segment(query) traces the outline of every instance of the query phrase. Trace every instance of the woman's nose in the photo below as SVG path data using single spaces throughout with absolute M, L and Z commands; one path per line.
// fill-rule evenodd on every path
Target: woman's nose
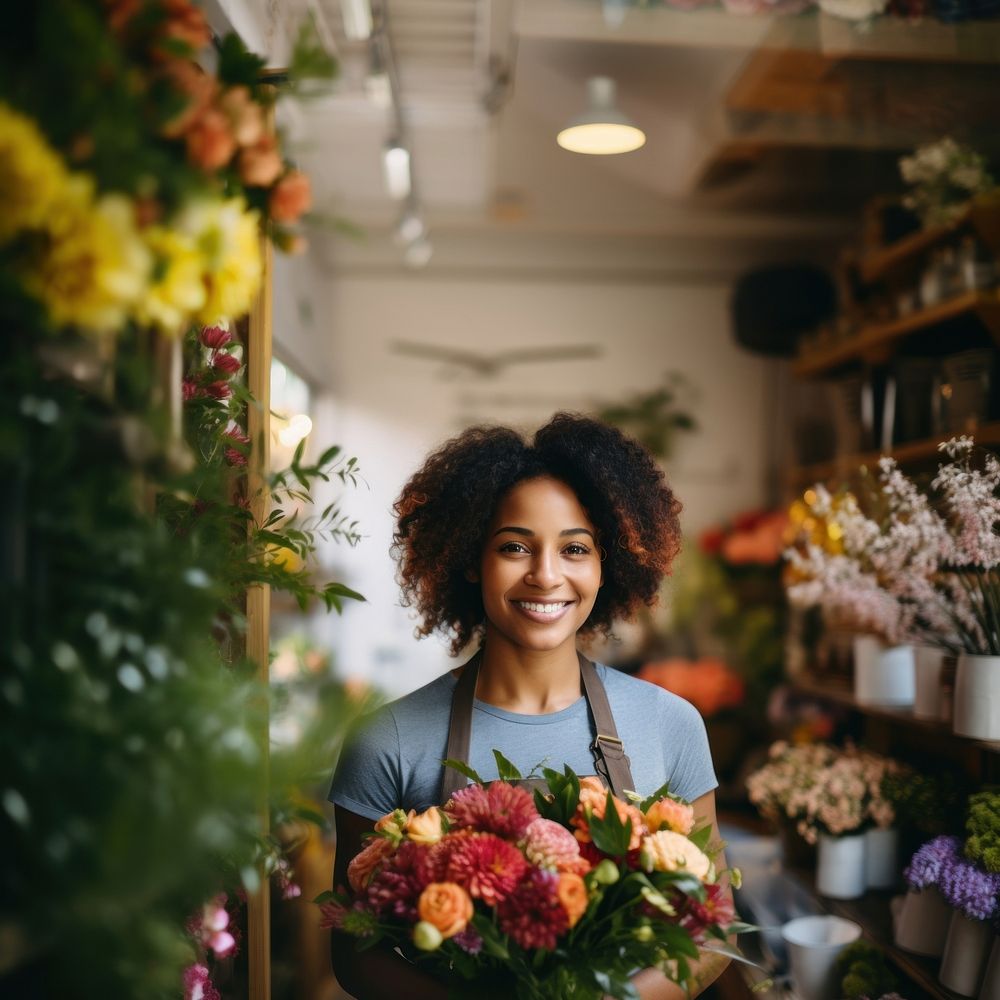
M 550 589 L 561 581 L 561 572 L 557 554 L 541 551 L 534 556 L 527 579 L 527 582 L 544 589 Z

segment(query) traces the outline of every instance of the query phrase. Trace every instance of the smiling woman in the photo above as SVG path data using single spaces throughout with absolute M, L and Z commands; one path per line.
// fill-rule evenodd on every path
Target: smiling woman
M 715 829 L 714 774 L 704 726 L 696 710 L 677 696 L 581 657 L 576 638 L 602 632 L 653 600 L 679 546 L 678 503 L 649 452 L 617 430 L 591 419 L 562 413 L 555 416 L 528 441 L 506 427 L 475 427 L 452 439 L 430 457 L 405 486 L 396 504 L 398 521 L 394 547 L 404 599 L 421 614 L 420 635 L 438 631 L 450 637 L 455 655 L 478 638 L 479 650 L 466 664 L 369 716 L 341 758 L 329 797 L 336 807 L 338 842 L 335 886 L 348 884 L 348 863 L 360 850 L 362 836 L 392 810 L 425 810 L 443 803 L 461 786 L 458 772 L 442 768 L 444 758 L 460 759 L 487 779 L 499 778 L 495 748 L 525 775 L 544 763 L 592 776 L 620 796 L 628 789 L 645 796 L 669 782 L 671 792 L 693 803 L 696 815 Z M 350 939 L 333 934 L 333 966 L 344 988 L 362 1000 L 393 996 L 444 998 L 449 988 L 393 953 L 376 949 L 356 955 Z M 660 972 L 648 969 L 634 978 L 644 1000 L 673 1000 L 684 994 Z M 688 986 L 696 994 L 721 971 L 726 959 L 707 957 Z

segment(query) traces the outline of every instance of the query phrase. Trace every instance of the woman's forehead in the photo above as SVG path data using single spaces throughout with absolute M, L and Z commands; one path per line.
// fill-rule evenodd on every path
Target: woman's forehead
M 554 528 L 560 531 L 578 527 L 593 530 L 593 525 L 578 497 L 571 487 L 564 482 L 549 476 L 540 476 L 517 483 L 500 499 L 491 524 L 492 531 L 507 526 Z

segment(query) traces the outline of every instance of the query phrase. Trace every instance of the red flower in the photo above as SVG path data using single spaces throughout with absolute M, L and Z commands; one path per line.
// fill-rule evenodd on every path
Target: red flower
M 367 901 L 379 914 L 388 913 L 411 922 L 418 920 L 416 905 L 422 891 L 431 881 L 430 849 L 425 845 L 403 840 L 396 852 L 377 874 L 370 884 L 366 896 Z
M 295 223 L 301 214 L 311 208 L 311 190 L 308 176 L 296 170 L 291 170 L 283 176 L 272 189 L 269 198 L 269 211 L 273 220 L 280 223 Z
M 701 944 L 709 927 L 715 926 L 728 927 L 735 919 L 735 912 L 731 898 L 718 883 L 706 885 L 706 900 L 702 902 L 692 897 L 687 897 L 685 904 L 679 911 L 679 925 L 688 931 L 696 943 Z
M 202 329 L 199 335 L 199 339 L 204 347 L 216 350 L 230 343 L 232 338 L 229 332 L 222 328 L 217 326 L 210 326 Z
M 216 373 L 229 377 L 237 373 L 241 367 L 241 362 L 235 355 L 222 351 L 214 351 L 211 357 L 211 366 Z
M 713 528 L 705 531 L 699 536 L 698 545 L 703 553 L 710 556 L 718 554 L 722 547 L 725 538 L 725 534 L 723 530 L 719 528 Z
M 523 789 L 498 780 L 485 787 L 473 784 L 455 792 L 444 810 L 453 826 L 467 828 L 477 832 L 485 832 L 516 840 L 522 837 L 531 823 L 539 817 L 531 794 Z
M 204 392 L 208 395 L 216 399 L 221 400 L 229 399 L 232 395 L 232 388 L 224 381 L 218 380 L 207 384 L 204 388 Z
M 448 846 L 447 860 L 444 866 L 444 881 L 452 881 L 466 889 L 472 897 L 481 899 L 488 905 L 492 906 L 509 895 L 530 867 L 518 849 L 512 844 L 492 834 L 486 833 L 471 833 L 446 837 L 440 844 Z
M 246 447 L 251 443 L 249 437 L 238 427 L 234 426 L 225 432 L 224 436 L 232 441 L 236 446 L 225 447 L 224 454 L 225 459 L 231 466 L 243 467 L 247 465 Z
M 551 950 L 556 947 L 559 936 L 568 930 L 568 917 L 558 898 L 558 875 L 533 868 L 528 876 L 511 895 L 499 904 L 497 910 L 500 929 L 511 936 L 520 946 L 528 949 L 543 948 Z
M 204 395 L 204 391 L 194 379 L 185 378 L 182 382 L 182 396 L 184 403 L 190 400 Z

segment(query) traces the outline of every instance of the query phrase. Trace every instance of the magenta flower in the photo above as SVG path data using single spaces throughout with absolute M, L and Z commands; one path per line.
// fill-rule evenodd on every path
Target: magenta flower
M 208 968 L 201 964 L 194 964 L 186 969 L 183 974 L 184 1000 L 222 1000 L 219 992 L 211 981 Z
M 529 825 L 539 817 L 532 795 L 523 789 L 501 781 L 496 781 L 485 787 L 473 784 L 455 792 L 444 810 L 453 827 L 465 828 L 476 832 L 491 833 L 516 840 L 523 837 Z
M 215 351 L 211 357 L 211 366 L 216 373 L 229 377 L 236 374 L 241 369 L 241 362 L 235 355 L 222 351 Z
M 228 383 L 220 380 L 216 380 L 207 384 L 204 388 L 204 393 L 213 398 L 220 400 L 228 400 L 232 395 L 232 390 Z
M 528 949 L 543 948 L 551 950 L 555 948 L 559 937 L 568 929 L 568 917 L 558 898 L 558 875 L 533 868 L 512 894 L 500 902 L 497 908 L 500 929 L 511 936 L 521 947 Z
M 206 347 L 213 350 L 217 350 L 230 342 L 232 338 L 229 332 L 217 326 L 204 327 L 199 335 L 200 342 Z

